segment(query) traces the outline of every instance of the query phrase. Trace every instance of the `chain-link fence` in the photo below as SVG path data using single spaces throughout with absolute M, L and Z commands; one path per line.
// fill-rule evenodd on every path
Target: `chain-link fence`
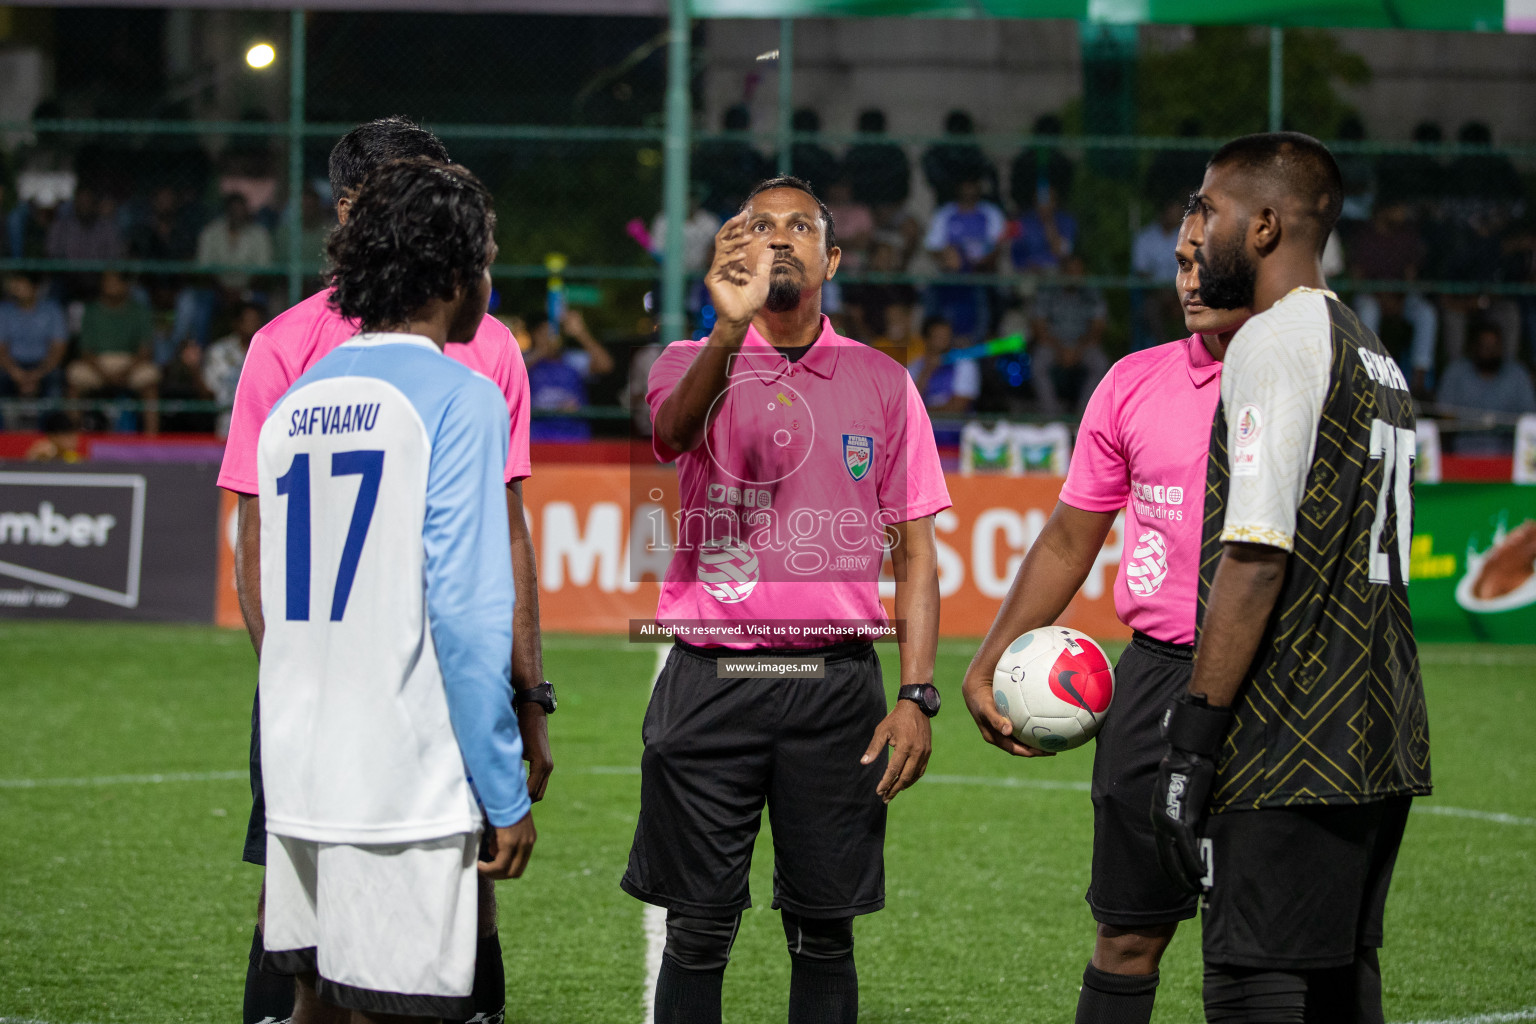
M 9 300 L 0 316 L 0 394 L 8 427 L 36 428 L 44 419 L 118 429 L 217 430 L 252 326 L 322 286 L 321 244 L 334 219 L 326 155 L 354 123 L 399 112 L 431 127 L 498 197 L 497 308 L 523 342 L 548 436 L 623 435 L 663 298 L 662 271 L 671 262 L 686 272 L 681 304 L 689 334 L 706 333 L 713 316 L 701 279 L 714 231 L 758 179 L 786 171 L 810 180 L 833 209 L 844 264 L 823 305 L 841 331 L 905 359 L 966 366 L 932 402 L 940 415 L 1071 416 L 1102 365 L 1123 352 L 1187 334 L 1173 283 L 1180 213 L 1215 145 L 1242 132 L 1289 126 L 1331 141 L 1346 177 L 1345 215 L 1328 256 L 1330 279 L 1400 358 L 1424 401 L 1516 392 L 1536 343 L 1536 208 L 1529 200 L 1536 150 L 1528 135 L 1536 49 L 1527 37 L 1439 33 L 1102 26 L 1065 21 L 910 20 L 694 21 L 688 41 L 691 171 L 679 247 L 668 254 L 662 208 L 667 135 L 668 23 L 658 18 L 321 12 L 14 9 L 0 17 L 0 209 Z M 1030 354 L 1081 352 L 1047 374 Z

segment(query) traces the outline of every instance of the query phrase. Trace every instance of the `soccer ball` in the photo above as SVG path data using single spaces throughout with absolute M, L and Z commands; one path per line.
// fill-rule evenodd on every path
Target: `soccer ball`
M 1032 630 L 1015 639 L 1000 658 L 993 676 L 993 697 L 998 710 L 1012 721 L 1014 739 L 1039 749 L 1054 752 L 1079 747 L 1097 734 L 1113 699 L 1114 673 L 1103 650 L 1087 635 L 1072 629 L 1052 625 Z

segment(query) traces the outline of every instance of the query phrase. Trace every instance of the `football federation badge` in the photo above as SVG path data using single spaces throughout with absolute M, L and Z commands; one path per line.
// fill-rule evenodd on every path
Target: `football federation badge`
M 856 481 L 862 480 L 868 473 L 872 460 L 873 438 L 867 435 L 842 434 L 845 465 L 852 478 Z

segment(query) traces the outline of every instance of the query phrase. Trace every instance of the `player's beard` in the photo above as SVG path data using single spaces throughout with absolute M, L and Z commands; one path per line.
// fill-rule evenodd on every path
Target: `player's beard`
M 797 308 L 801 300 L 802 291 L 803 269 L 795 262 L 784 261 L 775 264 L 770 274 L 769 290 L 764 305 L 765 310 L 772 313 L 786 313 Z
M 1239 234 L 1231 244 L 1223 244 L 1212 238 L 1206 239 L 1206 244 L 1196 249 L 1195 259 L 1200 269 L 1199 295 L 1201 302 L 1211 309 L 1240 309 L 1253 306 L 1257 269 L 1243 248 L 1243 238 Z

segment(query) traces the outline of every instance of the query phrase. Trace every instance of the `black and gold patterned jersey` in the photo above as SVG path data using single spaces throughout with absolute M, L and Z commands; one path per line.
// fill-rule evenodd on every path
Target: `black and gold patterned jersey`
M 1431 790 L 1425 702 L 1407 594 L 1412 515 L 1412 465 L 1415 449 L 1414 418 L 1405 379 L 1380 342 L 1332 292 L 1298 288 L 1243 326 L 1228 349 L 1211 441 L 1202 547 L 1199 612 L 1202 622 L 1212 579 L 1225 542 L 1257 543 L 1290 551 L 1281 594 L 1239 693 L 1209 806 L 1211 813 L 1288 805 L 1361 803 Z

